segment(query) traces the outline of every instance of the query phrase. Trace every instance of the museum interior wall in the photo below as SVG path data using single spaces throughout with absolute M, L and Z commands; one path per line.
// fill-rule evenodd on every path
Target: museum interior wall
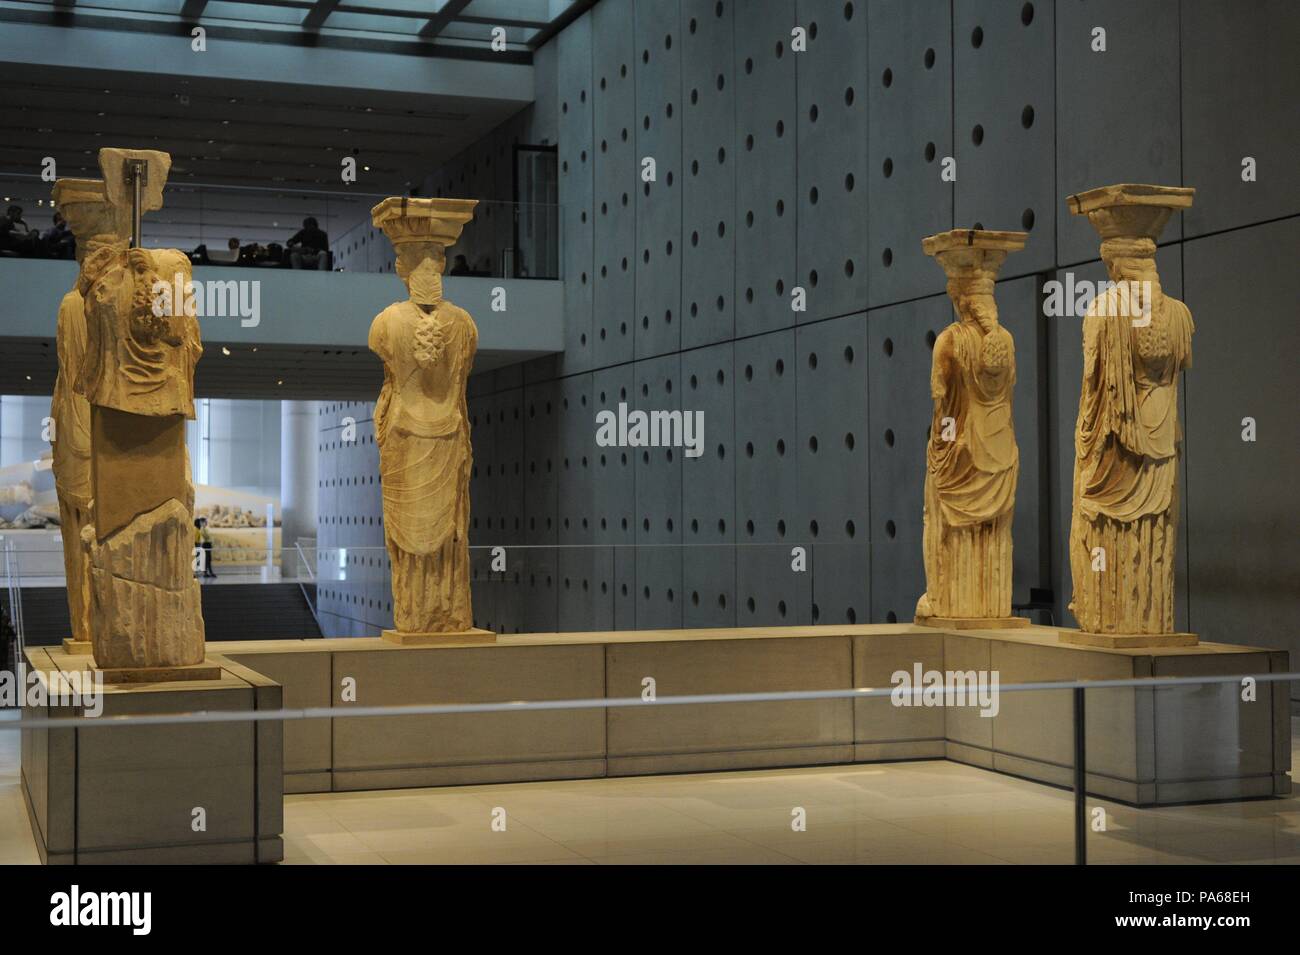
M 1207 640 L 1289 648 L 1293 630 L 1284 619 L 1300 565 L 1275 510 L 1287 497 L 1298 277 L 1291 263 L 1300 244 L 1300 132 L 1277 122 L 1291 95 L 1269 65 L 1286 61 L 1300 8 L 1281 2 L 1232 9 L 1213 3 L 858 3 L 762 1 L 737 16 L 735 3 L 603 0 L 538 53 L 537 103 L 429 179 L 431 194 L 496 196 L 509 184 L 509 142 L 559 142 L 566 319 L 565 353 L 471 378 L 475 625 L 512 632 L 907 621 L 923 587 L 919 475 L 929 421 L 931 342 L 953 318 L 941 271 L 922 253 L 920 237 L 963 225 L 1028 231 L 1027 245 L 1003 267 L 997 291 L 1001 320 L 1016 339 L 1015 423 L 1022 465 L 1014 519 L 1014 603 L 1047 589 L 1055 623 L 1072 625 L 1066 540 L 1081 362 L 1079 317 L 1044 315 L 1045 283 L 1104 279 L 1093 229 L 1065 208 L 1067 194 L 1120 181 L 1195 185 L 1196 204 L 1166 227 L 1157 259 L 1164 289 L 1187 302 L 1196 321 L 1196 360 L 1181 392 L 1185 429 L 1177 625 Z M 321 407 L 321 547 L 373 548 L 374 562 L 321 589 L 326 633 L 369 633 L 390 624 L 374 444 L 330 442 L 350 415 L 366 435 L 372 405 L 354 402 Z M 678 449 L 599 448 L 592 441 L 596 411 L 629 408 L 704 410 L 704 455 L 685 459 Z M 807 52 L 772 43 L 778 22 L 808 26 Z M 1086 42 L 1092 20 L 1109 24 L 1108 51 L 1094 54 Z M 485 548 L 514 545 L 507 571 L 492 573 Z M 791 546 L 809 548 L 809 572 L 790 573 Z M 1240 181 L 1242 155 L 1258 160 L 1258 181 Z M 1245 416 L 1270 440 L 1242 441 Z M 940 181 L 943 158 L 956 159 L 956 182 Z M 642 182 L 642 157 L 656 159 L 656 181 Z M 794 287 L 806 291 L 806 311 L 791 309 Z

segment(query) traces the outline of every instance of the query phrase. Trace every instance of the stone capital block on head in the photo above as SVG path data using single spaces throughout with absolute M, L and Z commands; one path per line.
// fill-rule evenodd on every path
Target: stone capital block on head
M 923 250 L 944 269 L 957 320 L 936 338 L 932 357 L 931 391 L 934 407 L 927 453 L 922 544 L 927 583 L 916 609 L 917 623 L 969 627 L 1022 627 L 1029 620 L 1011 616 L 1012 558 L 1012 524 L 1019 465 L 1012 415 L 1012 393 L 1015 380 L 1015 349 L 1011 335 L 999 322 L 994 294 L 997 275 L 1008 254 L 1025 247 L 1026 233 L 958 228 L 922 239 Z
M 163 193 L 172 163 L 170 154 L 154 150 L 141 150 L 107 147 L 100 149 L 98 157 L 108 199 L 113 205 L 129 209 L 133 200 L 133 187 L 127 180 L 126 172 L 130 163 L 144 163 L 145 177 L 141 185 L 141 213 L 159 210 L 163 205 Z
M 1178 518 L 1178 462 L 1182 436 L 1178 420 L 1178 379 L 1191 364 L 1194 326 L 1187 306 L 1163 293 L 1155 259 L 1157 240 L 1174 213 L 1191 207 L 1195 189 L 1141 184 L 1115 184 L 1072 195 L 1066 200 L 1071 213 L 1086 216 L 1101 239 L 1100 252 L 1113 284 L 1095 298 L 1084 317 L 1082 385 L 1076 431 L 1069 553 L 1074 592 L 1070 606 L 1080 624 L 1080 633 L 1062 632 L 1062 640 L 1114 646 L 1166 645 L 1175 636 L 1183 644 L 1196 643 L 1195 635 L 1174 633 L 1174 575 Z

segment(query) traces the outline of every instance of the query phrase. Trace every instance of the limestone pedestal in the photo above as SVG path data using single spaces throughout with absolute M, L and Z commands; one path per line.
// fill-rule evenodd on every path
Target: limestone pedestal
M 22 733 L 22 788 L 39 854 L 46 864 L 131 863 L 236 863 L 275 862 L 283 859 L 283 725 L 280 721 L 238 722 L 121 726 L 80 724 L 76 729 L 23 728 Z M 280 709 L 282 696 L 280 685 L 232 661 L 210 657 L 218 672 L 213 679 L 103 687 L 103 716 Z M 93 669 L 89 657 L 71 655 L 58 648 L 27 648 L 26 663 L 48 687 L 54 673 Z M 48 706 L 39 710 L 24 708 L 23 719 L 80 717 L 81 710 L 65 706 Z M 200 814 L 205 826 L 194 831 Z
M 962 618 L 931 616 L 924 617 L 917 616 L 915 620 L 916 625 L 942 629 L 970 630 L 983 629 L 1017 629 L 1029 627 L 1032 623 L 1028 618 L 1012 616 L 988 618 Z
M 64 638 L 62 641 L 62 647 L 64 651 L 70 655 L 88 655 L 93 653 L 93 645 L 92 641 L 78 640 L 71 638 Z
M 1059 632 L 1059 641 L 1072 645 L 1121 649 L 1185 647 L 1197 646 L 1198 636 L 1192 633 L 1148 634 L 1125 634 L 1095 633 L 1077 630 L 1063 630 Z
M 478 628 L 472 628 L 462 631 L 418 633 L 403 632 L 392 629 L 382 630 L 382 639 L 387 642 L 403 646 L 439 646 L 490 643 L 495 642 L 497 638 L 494 632 Z
M 1072 785 L 1073 733 L 1071 689 L 1000 692 L 996 713 L 984 717 L 976 706 L 897 706 L 888 696 L 659 706 L 348 717 L 354 706 L 641 697 L 646 676 L 655 677 L 658 696 L 889 687 L 898 671 L 997 671 L 1001 686 L 1032 682 L 1222 676 L 1288 672 L 1287 652 L 1221 644 L 1141 649 L 1088 647 L 1061 642 L 1057 628 L 954 629 L 885 624 L 532 634 L 504 633 L 481 645 L 404 646 L 373 637 L 209 643 L 209 650 L 278 681 L 288 707 L 334 708 L 334 718 L 285 724 L 285 791 L 324 792 L 942 758 L 1064 787 Z M 1092 794 L 1141 806 L 1265 797 L 1290 793 L 1290 720 L 1287 684 L 1261 681 L 1248 702 L 1238 681 L 1183 686 L 1098 688 L 1087 691 L 1087 787 Z M 340 694 L 343 677 L 355 679 L 356 698 Z
M 101 674 L 104 684 L 136 684 L 167 683 L 183 681 L 220 680 L 221 666 L 214 661 L 205 658 L 203 662 L 191 665 L 163 667 L 140 667 L 94 668 L 95 672 Z

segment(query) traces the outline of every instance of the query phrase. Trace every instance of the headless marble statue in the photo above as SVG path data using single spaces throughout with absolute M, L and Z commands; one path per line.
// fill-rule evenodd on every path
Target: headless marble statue
M 191 272 L 188 258 L 179 251 L 130 248 L 119 239 L 86 250 L 77 286 L 84 300 L 87 341 L 75 388 L 90 407 L 92 521 L 80 533 L 90 566 L 91 632 L 95 664 L 119 681 L 209 678 L 219 668 L 198 666 L 204 662 L 204 631 L 198 584 L 192 574 L 193 498 L 185 440 L 185 420 L 193 417 L 193 371 L 202 349 L 191 300 L 172 302 L 171 289 L 189 287 Z M 170 159 L 165 153 L 105 148 L 99 153 L 107 200 L 122 223 L 133 201 L 126 170 L 134 163 L 143 164 L 142 212 L 159 208 Z
M 92 522 L 90 405 L 73 387 L 87 350 L 87 324 L 79 274 L 78 284 L 63 297 L 58 311 L 56 333 L 57 371 L 51 412 L 54 423 L 53 469 L 60 512 L 66 586 L 72 634 L 63 647 L 73 653 L 91 653 L 90 620 L 91 588 L 90 565 L 81 543 L 82 530 Z M 59 179 L 53 187 L 53 199 L 76 238 L 76 257 L 83 270 L 88 255 L 96 256 L 103 249 L 126 249 L 129 224 L 119 209 L 108 202 L 103 180 L 79 179 Z

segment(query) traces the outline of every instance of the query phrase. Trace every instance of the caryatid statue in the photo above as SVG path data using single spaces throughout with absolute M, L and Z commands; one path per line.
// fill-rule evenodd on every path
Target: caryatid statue
M 75 388 L 90 407 L 92 522 L 80 532 L 91 569 L 91 633 L 95 664 L 113 681 L 200 678 L 220 672 L 205 666 L 204 630 L 198 584 L 193 575 L 193 490 L 185 441 L 185 420 L 194 417 L 193 372 L 202 350 L 190 289 L 191 268 L 187 256 L 177 251 L 139 248 L 138 217 L 160 206 L 171 157 L 156 151 L 101 149 L 99 157 L 106 199 L 119 223 L 133 219 L 131 248 L 117 237 L 86 249 L 77 286 L 84 300 L 87 342 Z M 182 289 L 183 301 L 173 301 L 176 288 Z
M 933 348 L 931 379 L 933 414 L 927 450 L 923 542 L 927 592 L 917 601 L 916 623 L 952 627 L 1024 627 L 1029 620 L 1011 615 L 1012 573 L 1012 521 L 1020 461 L 1011 412 L 1015 374 L 1015 348 L 1011 334 L 999 324 L 994 292 L 996 276 L 1009 252 L 1024 248 L 1026 233 L 962 229 L 925 237 L 922 248 L 943 267 L 957 320 L 938 335 Z
M 91 583 L 89 561 L 82 547 L 81 532 L 92 520 L 90 406 L 73 387 L 86 353 L 87 331 L 84 301 L 78 284 L 63 297 L 57 315 L 56 344 L 58 367 L 52 403 L 53 433 L 53 468 L 59 507 L 67 596 L 71 622 L 71 638 L 64 641 L 64 648 L 73 653 L 91 653 L 90 622 Z M 126 250 L 128 243 L 129 217 L 108 202 L 103 179 L 58 179 L 53 188 L 53 200 L 76 238 L 76 258 L 83 267 L 88 255 L 104 249 Z
M 486 631 L 473 630 L 468 539 L 472 453 L 465 388 L 477 347 L 477 329 L 470 315 L 442 297 L 442 280 L 447 248 L 454 243 L 473 214 L 476 200 L 392 197 L 372 208 L 372 223 L 386 234 L 396 250 L 396 272 L 408 288 L 409 299 L 389 306 L 372 321 L 368 346 L 384 361 L 384 383 L 373 415 L 379 448 L 385 537 L 391 565 L 394 629 L 384 633 L 384 638 L 400 643 L 447 642 L 457 638 L 492 639 Z
M 1174 633 L 1174 587 L 1176 534 L 1179 514 L 1177 466 L 1181 437 L 1178 415 L 1178 378 L 1191 363 L 1192 318 L 1186 305 L 1163 294 L 1155 262 L 1156 240 L 1174 212 L 1192 206 L 1193 188 L 1123 184 L 1094 189 L 1068 198 L 1070 212 L 1087 217 L 1101 237 L 1101 256 L 1114 284 L 1094 299 L 1083 320 L 1083 380 L 1076 430 L 1072 520 L 1069 545 L 1074 594 L 1070 605 L 1082 631 L 1062 631 L 1062 640 L 1105 646 L 1195 645 L 1195 635 Z

